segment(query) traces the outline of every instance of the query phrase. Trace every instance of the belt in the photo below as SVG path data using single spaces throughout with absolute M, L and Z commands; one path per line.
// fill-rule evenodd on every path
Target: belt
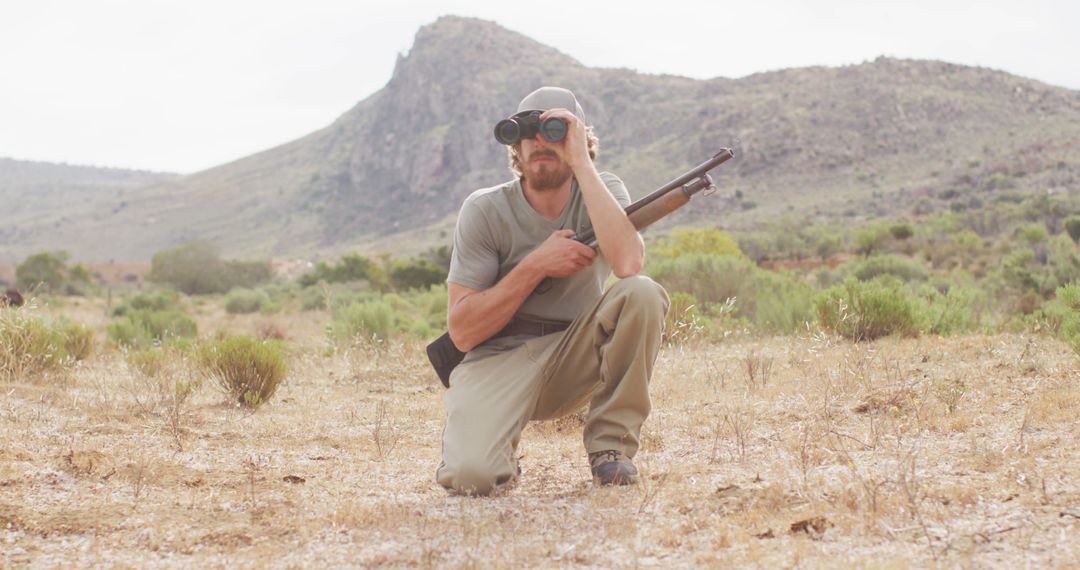
M 495 334 L 492 338 L 517 335 L 542 336 L 562 331 L 568 328 L 570 322 L 552 321 L 536 321 L 514 318 L 502 330 Z

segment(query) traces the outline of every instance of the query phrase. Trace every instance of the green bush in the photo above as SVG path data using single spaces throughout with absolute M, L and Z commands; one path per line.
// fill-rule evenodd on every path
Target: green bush
M 820 323 L 824 328 L 854 341 L 869 341 L 893 334 L 912 336 L 918 334 L 917 311 L 916 303 L 909 291 L 897 282 L 879 281 L 863 282 L 850 278 L 843 283 L 821 293 L 814 303 Z
M 864 259 L 856 260 L 849 263 L 843 268 L 850 275 L 861 281 L 869 281 L 882 276 L 893 276 L 904 282 L 917 281 L 925 281 L 929 275 L 927 267 L 922 263 L 907 257 L 891 254 L 877 254 Z
M 137 294 L 118 306 L 114 308 L 112 312 L 113 316 L 123 316 L 133 310 L 149 310 L 153 311 L 178 310 L 180 306 L 180 296 L 176 291 L 168 289 L 157 289 L 149 292 Z
M 948 336 L 970 332 L 979 328 L 980 320 L 975 308 L 976 303 L 980 300 L 982 294 L 978 289 L 953 286 L 942 292 L 935 287 L 923 286 L 917 293 L 922 302 L 916 305 L 918 312 L 918 328 L 922 332 L 944 336 Z
M 677 258 L 650 262 L 647 272 L 672 293 L 678 292 L 687 293 L 699 301 L 704 316 L 714 312 L 712 308 L 726 305 L 729 299 L 734 299 L 734 317 L 744 320 L 765 331 L 785 333 L 791 332 L 808 320 L 812 319 L 813 289 L 808 285 L 794 280 L 784 273 L 769 272 L 758 268 L 750 259 L 729 255 L 687 254 Z
M 1075 215 L 1066 218 L 1063 225 L 1064 225 L 1065 230 L 1074 243 L 1080 243 L 1080 216 Z
M 261 341 L 249 336 L 229 336 L 205 343 L 199 346 L 197 354 L 200 367 L 234 401 L 241 406 L 256 408 L 270 400 L 288 373 L 284 348 L 279 341 Z
M 854 237 L 856 244 L 856 251 L 863 256 L 868 256 L 883 249 L 885 245 L 892 236 L 887 228 L 881 225 L 874 224 L 859 228 L 856 232 Z
M 725 255 L 744 256 L 738 244 L 728 233 L 716 228 L 691 228 L 675 230 L 649 248 L 649 254 L 657 258 L 672 259 L 684 255 L 693 253 L 713 255 Z
M 80 263 L 69 268 L 66 263 L 70 255 L 65 251 L 41 252 L 31 255 L 16 267 L 16 286 L 21 289 L 28 290 L 39 288 L 54 294 L 77 295 L 83 295 L 90 279 L 90 274 L 84 265 Z
M 394 261 L 390 268 L 389 275 L 390 281 L 395 289 L 402 291 L 413 289 L 421 289 L 444 283 L 448 273 L 446 269 L 430 260 L 422 258 L 409 258 Z
M 252 287 L 269 280 L 272 276 L 270 264 L 264 261 L 255 262 L 227 261 L 222 260 L 217 249 L 209 243 L 198 241 L 180 247 L 161 251 L 153 256 L 151 270 L 146 279 L 153 282 L 167 284 L 186 294 L 204 294 L 223 293 L 235 287 Z
M 335 313 L 331 326 L 331 335 L 339 340 L 349 340 L 359 337 L 385 339 L 389 339 L 395 330 L 393 312 L 389 304 L 382 300 L 367 300 L 354 302 Z
M 1080 282 L 1075 282 L 1061 287 L 1056 290 L 1054 299 L 1045 306 L 1047 312 L 1056 316 L 1057 321 L 1055 332 L 1061 339 L 1071 346 L 1076 353 L 1080 356 Z
M 131 350 L 126 353 L 125 359 L 129 367 L 143 376 L 147 378 L 155 378 L 161 375 L 167 366 L 169 354 L 165 350 L 160 347 L 152 347 L 144 350 Z
M 331 340 L 350 342 L 358 338 L 386 340 L 401 335 L 406 335 L 418 339 L 428 339 L 446 329 L 447 289 L 444 284 L 424 289 L 414 289 L 399 293 L 389 293 L 381 294 L 369 291 L 350 295 L 343 293 L 331 299 L 332 322 L 327 329 Z
M 128 311 L 117 321 L 110 324 L 106 329 L 110 338 L 119 345 L 139 349 L 145 349 L 155 344 L 178 338 L 194 338 L 197 333 L 196 323 L 190 318 L 182 313 L 172 310 L 159 311 L 146 309 L 133 309 Z
M 369 279 L 375 266 L 371 260 L 357 254 L 349 254 L 344 256 L 332 266 L 320 261 L 312 271 L 302 276 L 298 282 L 303 287 L 309 287 L 321 281 L 328 283 L 339 283 L 365 280 Z
M 74 361 L 89 357 L 93 344 L 93 334 L 88 328 L 72 323 L 49 324 L 37 317 L 30 315 L 26 309 L 0 308 L 0 381 L 24 381 L 45 373 L 66 370 Z
M 228 293 L 225 300 L 225 309 L 228 314 L 246 314 L 261 311 L 270 305 L 270 297 L 263 291 L 240 288 L 235 288 Z
M 909 239 L 914 235 L 914 228 L 910 225 L 912 224 L 903 223 L 899 224 L 896 224 L 889 227 L 889 232 L 894 239 L 902 241 Z
M 94 346 L 94 337 L 93 332 L 90 328 L 80 324 L 71 322 L 62 322 L 56 326 L 56 331 L 62 339 L 62 345 L 64 353 L 70 358 L 76 361 L 80 361 L 88 359 L 92 354 Z
M 692 295 L 681 292 L 674 292 L 669 295 L 670 301 L 668 312 L 665 317 L 664 336 L 665 341 L 675 343 L 688 341 L 701 335 L 706 329 L 698 306 L 698 302 Z

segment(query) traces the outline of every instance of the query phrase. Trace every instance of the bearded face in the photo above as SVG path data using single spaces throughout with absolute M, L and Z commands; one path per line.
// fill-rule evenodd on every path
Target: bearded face
M 522 141 L 521 153 L 523 157 L 523 176 L 530 189 L 540 191 L 556 189 L 562 186 L 573 175 L 569 165 L 562 161 L 554 151 L 544 147 L 531 140 Z

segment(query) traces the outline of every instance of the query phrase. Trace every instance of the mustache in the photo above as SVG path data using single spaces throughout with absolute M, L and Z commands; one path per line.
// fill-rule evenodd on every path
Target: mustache
M 549 150 L 538 150 L 531 153 L 529 157 L 529 161 L 535 160 L 537 158 L 546 157 L 558 160 L 557 154 L 553 151 Z

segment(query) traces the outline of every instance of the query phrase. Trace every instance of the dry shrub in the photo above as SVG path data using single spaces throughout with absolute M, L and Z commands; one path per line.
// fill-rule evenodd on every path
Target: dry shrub
M 227 336 L 199 346 L 198 360 L 205 373 L 216 381 L 229 397 L 244 407 L 256 408 L 270 399 L 286 376 L 287 368 L 284 346 L 278 341 L 261 341 L 249 336 Z
M 168 355 L 165 350 L 158 348 L 150 348 L 152 349 L 131 351 L 127 353 L 125 359 L 129 367 L 144 377 L 153 379 L 161 375 L 167 366 L 168 360 Z
M 89 328 L 71 322 L 52 326 L 41 319 L 30 315 L 28 307 L 0 309 L 0 379 L 11 381 L 25 380 L 45 373 L 65 370 L 75 361 L 88 357 L 93 347 L 93 336 Z

